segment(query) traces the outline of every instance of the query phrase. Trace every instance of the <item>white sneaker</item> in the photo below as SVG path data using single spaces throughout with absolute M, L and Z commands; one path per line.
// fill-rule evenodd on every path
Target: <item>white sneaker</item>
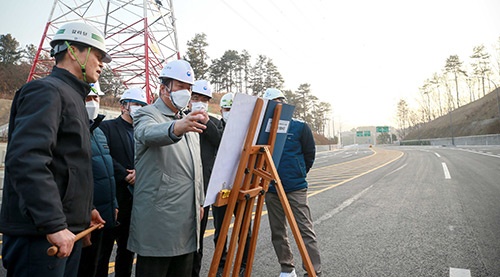
M 281 272 L 279 276 L 280 277 L 297 277 L 297 275 L 295 271 L 295 269 L 293 269 L 292 272 L 288 273 L 289 272 Z

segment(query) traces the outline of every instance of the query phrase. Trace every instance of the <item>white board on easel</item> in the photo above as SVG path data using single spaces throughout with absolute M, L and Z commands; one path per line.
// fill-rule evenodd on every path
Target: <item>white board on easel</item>
M 215 203 L 218 192 L 223 189 L 231 189 L 236 173 L 241 156 L 254 108 L 258 97 L 237 93 L 234 98 L 229 118 L 225 128 L 217 154 L 217 155 L 209 182 L 204 205 L 205 207 Z M 259 120 L 258 131 L 260 128 L 263 114 L 265 110 L 264 108 Z M 254 139 L 254 144 L 257 139 L 258 133 Z

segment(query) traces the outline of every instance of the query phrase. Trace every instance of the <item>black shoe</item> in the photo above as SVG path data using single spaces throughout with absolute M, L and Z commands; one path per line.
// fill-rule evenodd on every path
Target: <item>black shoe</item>
M 244 277 L 245 275 L 245 270 L 247 269 L 243 268 L 240 268 L 239 275 L 239 277 Z

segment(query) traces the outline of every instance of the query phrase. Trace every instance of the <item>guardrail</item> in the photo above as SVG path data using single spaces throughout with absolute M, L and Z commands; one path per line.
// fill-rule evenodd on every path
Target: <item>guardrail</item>
M 500 145 L 500 134 L 492 134 L 490 135 L 466 136 L 460 137 L 456 137 L 438 138 L 430 139 L 408 140 L 404 140 L 400 142 L 400 145 L 437 145 L 441 146 L 446 145 L 444 146 L 461 145 Z

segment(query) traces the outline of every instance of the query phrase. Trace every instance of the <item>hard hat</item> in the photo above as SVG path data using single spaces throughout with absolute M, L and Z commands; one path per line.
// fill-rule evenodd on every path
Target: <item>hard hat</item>
M 263 99 L 272 100 L 279 98 L 283 98 L 286 99 L 286 98 L 282 92 L 278 89 L 274 88 L 267 88 L 263 96 Z
M 163 68 L 160 73 L 159 78 L 168 78 L 177 80 L 186 83 L 193 85 L 194 81 L 194 75 L 193 70 L 191 66 L 187 61 L 183 60 L 174 60 L 167 63 Z
M 97 83 L 90 83 L 91 89 L 87 96 L 99 96 L 106 95 L 101 91 L 100 87 L 99 82 L 95 82 Z
M 147 105 L 147 100 L 145 92 L 140 88 L 134 87 L 136 88 L 130 88 L 125 91 L 121 96 L 120 98 L 120 102 L 135 102 L 140 104 L 144 106 Z
M 234 94 L 232 93 L 228 93 L 224 95 L 223 95 L 220 101 L 220 104 L 221 108 L 231 108 L 233 103 Z
M 207 96 L 207 97 L 212 98 L 212 88 L 210 84 L 207 80 L 198 80 L 196 81 L 195 81 L 193 86 L 192 88 L 192 92 Z
M 71 22 L 63 25 L 56 33 L 52 39 L 50 44 L 53 49 L 53 53 L 54 55 L 67 49 L 67 45 L 63 42 L 76 42 L 88 45 L 102 51 L 105 55 L 103 59 L 103 63 L 109 63 L 111 59 L 110 55 L 106 51 L 105 40 L 103 34 L 96 28 L 90 25 L 80 22 Z

